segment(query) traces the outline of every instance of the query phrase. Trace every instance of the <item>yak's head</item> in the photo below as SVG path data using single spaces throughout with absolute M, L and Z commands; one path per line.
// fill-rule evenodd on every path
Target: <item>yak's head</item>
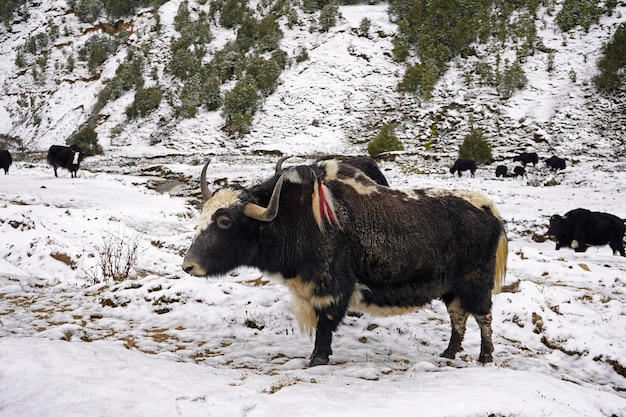
M 257 202 L 257 198 L 250 189 L 231 185 L 225 186 L 212 193 L 209 189 L 206 178 L 206 171 L 210 161 L 203 166 L 200 182 L 202 193 L 205 201 L 193 241 L 185 256 L 182 266 L 184 271 L 195 276 L 217 275 L 226 273 L 239 266 L 246 264 L 255 243 L 254 234 L 260 222 L 264 223 L 273 221 L 278 212 L 281 189 L 286 175 L 280 175 L 276 181 L 267 207 L 260 206 Z
M 563 217 L 557 214 L 550 217 L 549 226 L 547 234 L 555 237 L 560 236 L 566 233 L 565 220 Z

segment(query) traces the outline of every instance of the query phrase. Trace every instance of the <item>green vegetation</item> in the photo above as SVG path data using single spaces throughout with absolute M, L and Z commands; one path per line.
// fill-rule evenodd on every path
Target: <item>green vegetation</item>
M 116 51 L 119 43 L 115 38 L 105 35 L 94 35 L 87 40 L 84 46 L 79 49 L 78 54 L 78 58 L 82 61 L 86 61 L 90 73 L 95 74 L 96 70 L 108 59 L 109 55 Z
M 136 90 L 133 103 L 126 110 L 127 116 L 131 119 L 139 116 L 144 117 L 159 106 L 163 95 L 160 87 L 150 87 L 143 89 L 143 88 Z
M 398 87 L 399 91 L 418 94 L 424 98 L 429 99 L 438 80 L 448 68 L 450 61 L 456 57 L 465 57 L 477 55 L 476 43 L 491 44 L 491 53 L 504 48 L 504 43 L 508 41 L 516 44 L 517 60 L 522 60 L 542 47 L 536 34 L 535 15 L 540 0 L 474 0 L 458 1 L 436 0 L 391 0 L 389 4 L 389 13 L 392 20 L 398 21 L 398 30 L 393 41 L 393 56 L 398 62 L 411 61 Z M 504 97 L 510 94 L 508 85 L 520 85 L 523 77 L 518 73 L 521 67 L 511 67 L 501 72 L 508 87 L 500 92 Z M 494 81 L 489 80 L 486 84 L 491 86 Z M 506 81 L 513 77 L 516 81 Z
M 602 55 L 598 62 L 599 74 L 592 80 L 599 92 L 610 93 L 626 88 L 626 48 L 623 46 L 626 45 L 626 23 L 621 23 L 613 35 L 612 39 L 602 47 Z
M 97 138 L 97 134 L 95 131 L 93 126 L 86 126 L 73 135 L 71 138 L 67 140 L 67 145 L 75 144 L 80 146 L 84 156 L 91 156 L 99 154 L 102 154 L 102 147 L 98 143 Z
M 564 0 L 562 7 L 556 16 L 556 22 L 560 29 L 565 32 L 569 31 L 578 26 L 582 26 L 585 31 L 588 31 L 591 25 L 597 23 L 603 13 L 603 9 L 598 5 L 599 1 L 597 0 Z
M 21 7 L 27 3 L 27 0 L 2 0 L 0 3 L 0 19 L 5 26 L 5 27 L 10 28 L 12 19 L 15 12 Z
M 403 150 L 404 148 L 402 144 L 395 134 L 395 123 L 385 123 L 382 127 L 376 137 L 369 142 L 367 148 L 369 155 L 373 157 L 382 153 L 387 152 Z
M 490 163 L 493 159 L 491 146 L 484 137 L 482 130 L 478 129 L 472 129 L 469 134 L 465 136 L 463 142 L 459 148 L 459 157 L 467 159 L 472 158 L 478 163 Z

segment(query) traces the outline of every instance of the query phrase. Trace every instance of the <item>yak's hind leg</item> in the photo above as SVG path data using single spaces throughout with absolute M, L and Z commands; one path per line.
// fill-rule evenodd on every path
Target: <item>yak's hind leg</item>
M 479 359 L 479 363 L 486 363 L 493 362 L 493 355 L 494 348 L 492 340 L 492 314 L 490 310 L 489 313 L 485 315 L 474 315 L 474 317 L 479 326 L 481 335 L 481 349 Z
M 465 332 L 467 320 L 470 313 L 464 308 L 460 299 L 457 296 L 450 301 L 445 300 L 451 321 L 452 329 L 449 345 L 440 356 L 454 360 L 456 353 L 463 351 L 462 344 Z M 478 361 L 481 363 L 488 363 L 493 361 L 493 355 L 494 348 L 492 340 L 492 314 L 490 310 L 486 314 L 478 314 L 472 313 L 479 327 L 481 335 L 481 349 Z
M 462 343 L 466 329 L 466 325 L 469 314 L 462 306 L 459 297 L 454 297 L 450 302 L 444 298 L 451 321 L 452 330 L 449 345 L 441 355 L 443 357 L 451 359 L 454 359 L 457 353 L 463 350 L 462 347 Z

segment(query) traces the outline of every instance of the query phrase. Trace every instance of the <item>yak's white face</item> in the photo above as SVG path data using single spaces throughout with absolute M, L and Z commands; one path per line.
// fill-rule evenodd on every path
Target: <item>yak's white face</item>
M 74 152 L 74 155 L 72 163 L 75 165 L 77 165 L 79 162 L 80 152 Z
M 240 201 L 241 191 L 229 188 L 224 188 L 215 192 L 211 198 L 204 204 L 196 231 L 195 236 L 198 236 L 211 225 L 213 216 L 218 209 L 228 207 Z

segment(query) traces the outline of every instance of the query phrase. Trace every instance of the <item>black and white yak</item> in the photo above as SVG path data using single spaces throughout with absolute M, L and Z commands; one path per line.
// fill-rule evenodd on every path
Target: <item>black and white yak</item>
M 477 168 L 476 163 L 474 159 L 457 159 L 454 164 L 450 169 L 450 173 L 453 174 L 457 171 L 460 178 L 462 175 L 462 171 L 466 171 L 469 170 L 473 179 L 475 172 Z
M 80 162 L 82 158 L 82 152 L 80 146 L 73 144 L 70 146 L 52 145 L 49 149 L 47 156 L 47 163 L 53 166 L 55 177 L 58 177 L 57 170 L 59 168 L 63 168 L 69 170 L 72 178 L 76 177 Z
M 563 247 L 571 247 L 577 252 L 585 252 L 589 246 L 609 245 L 615 255 L 626 256 L 623 240 L 626 232 L 626 226 L 623 219 L 608 213 L 591 211 L 583 208 L 579 208 L 567 212 L 564 216 L 554 215 L 550 218 L 549 228 L 547 234 L 554 237 L 556 241 L 556 251 Z
M 0 150 L 0 166 L 4 171 L 5 175 L 7 175 L 9 171 L 9 167 L 10 167 L 13 161 L 11 154 L 8 150 L 4 149 Z
M 254 267 L 283 280 L 292 293 L 292 309 L 302 329 L 316 336 L 309 366 L 328 364 L 331 353 L 332 335 L 348 311 L 360 311 L 385 315 L 411 312 L 439 297 L 446 304 L 452 323 L 451 339 L 442 356 L 451 359 L 460 351 L 469 315 L 473 315 L 479 326 L 482 340 L 479 361 L 484 363 L 493 361 L 491 296 L 501 288 L 506 270 L 507 240 L 503 223 L 494 205 L 484 196 L 475 192 L 423 189 L 402 191 L 378 185 L 361 171 L 335 160 L 323 160 L 310 165 L 290 167 L 262 183 L 249 188 L 229 184 L 211 193 L 206 180 L 207 162 L 201 173 L 201 188 L 205 201 L 193 241 L 185 256 L 182 269 L 193 276 L 213 276 L 225 274 L 240 266 Z

